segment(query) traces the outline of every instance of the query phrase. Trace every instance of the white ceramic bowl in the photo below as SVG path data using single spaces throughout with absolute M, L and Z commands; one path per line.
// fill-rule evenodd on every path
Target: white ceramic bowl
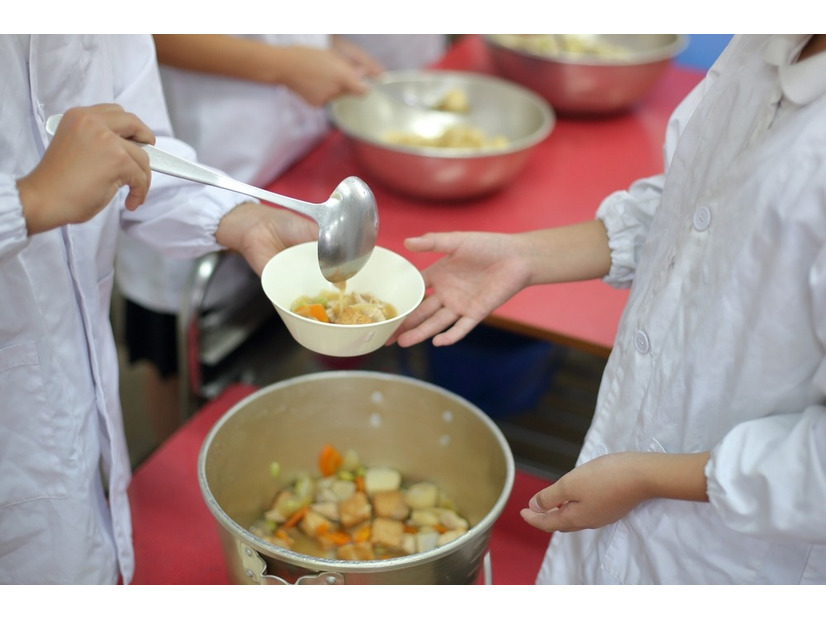
M 301 296 L 315 296 L 322 290 L 335 290 L 335 286 L 324 278 L 318 265 L 317 242 L 309 242 L 289 248 L 275 255 L 266 265 L 262 274 L 262 285 L 264 291 L 295 340 L 304 347 L 321 354 L 340 357 L 352 357 L 369 353 L 383 346 L 406 316 L 416 308 L 424 297 L 425 288 L 423 279 L 418 269 L 403 257 L 385 248 L 375 247 L 367 263 L 354 277 L 347 281 L 347 292 L 369 293 L 394 306 L 398 314 L 392 319 L 377 323 L 358 325 L 341 325 L 320 322 L 300 316 L 290 311 L 291 305 Z

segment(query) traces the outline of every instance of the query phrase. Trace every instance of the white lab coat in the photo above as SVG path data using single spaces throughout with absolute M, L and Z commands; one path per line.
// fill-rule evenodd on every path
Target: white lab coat
M 789 67 L 807 38 L 794 34 L 789 37 L 737 36 L 701 84 L 671 118 L 665 148 L 667 176 L 643 180 L 605 200 L 598 212 L 609 233 L 613 264 L 607 280 L 618 285 L 633 283 L 579 462 L 622 450 L 674 453 L 712 451 L 706 470 L 709 503 L 668 500 L 646 501 L 615 524 L 595 530 L 553 534 L 537 583 L 796 584 L 826 583 L 826 194 L 826 54 Z
M 118 398 L 118 362 L 108 315 L 117 235 L 120 225 L 145 242 L 166 247 L 179 258 L 191 258 L 220 248 L 213 236 L 221 217 L 243 198 L 155 173 L 147 203 L 133 213 L 124 209 L 125 189 L 94 219 L 28 237 L 15 180 L 29 173 L 39 161 L 49 140 L 44 128 L 46 117 L 74 106 L 116 102 L 139 115 L 156 133 L 158 146 L 191 158 L 193 150 L 170 136 L 151 36 L 7 35 L 0 37 L 0 82 L 4 92 L 0 109 L 0 400 L 0 583 L 115 583 L 120 575 L 128 583 L 134 567 L 127 488 L 131 475 Z
M 161 66 L 161 75 L 170 118 L 176 136 L 191 145 L 203 162 L 220 169 L 238 180 L 263 187 L 312 148 L 329 130 L 325 108 L 309 106 L 297 95 L 286 88 Z M 171 314 L 177 313 L 192 274 L 193 262 L 170 259 L 138 240 L 126 238 L 121 240 L 116 261 L 117 284 L 124 297 L 153 311 Z M 234 298 L 247 287 L 257 285 L 254 273 L 240 257 L 230 256 L 209 284 L 205 306 L 211 307 Z M 301 45 L 323 49 L 330 46 L 329 34 L 261 34 L 241 36 L 275 45 Z

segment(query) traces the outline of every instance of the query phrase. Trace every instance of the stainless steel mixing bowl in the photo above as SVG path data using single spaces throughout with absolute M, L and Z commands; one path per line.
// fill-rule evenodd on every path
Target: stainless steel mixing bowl
M 553 45 L 554 38 L 566 35 L 495 35 L 484 35 L 483 39 L 497 73 L 539 94 L 547 100 L 556 112 L 567 115 L 588 114 L 610 114 L 626 111 L 647 95 L 660 79 L 674 57 L 686 48 L 687 35 L 675 34 L 617 34 L 589 35 L 596 43 L 594 50 L 600 44 L 622 50 L 617 53 L 600 53 L 583 51 L 567 54 L 563 45 Z M 542 45 L 542 37 L 549 37 L 548 41 L 552 45 Z
M 530 90 L 498 77 L 466 72 L 426 70 L 386 72 L 380 79 L 383 89 L 373 89 L 364 96 L 344 96 L 328 106 L 331 120 L 347 137 L 352 144 L 356 158 L 364 169 L 363 178 L 370 184 L 374 179 L 394 190 L 414 197 L 436 200 L 454 200 L 478 197 L 498 190 L 514 180 L 528 161 L 535 147 L 549 135 L 555 122 L 554 114 L 546 102 Z M 451 148 L 403 145 L 387 142 L 388 133 L 403 132 L 433 138 L 455 124 L 479 128 L 487 137 L 502 136 L 507 140 L 507 146 L 491 149 Z M 403 99 L 431 102 L 452 89 L 459 89 L 466 95 L 470 106 L 468 113 L 451 115 L 430 112 L 425 106 L 420 109 L 402 104 L 382 91 L 388 90 Z

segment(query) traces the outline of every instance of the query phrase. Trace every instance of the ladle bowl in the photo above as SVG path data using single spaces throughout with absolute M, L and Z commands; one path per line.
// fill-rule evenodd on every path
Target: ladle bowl
M 312 203 L 285 196 L 247 184 L 218 173 L 206 167 L 148 144 L 139 144 L 148 155 L 151 169 L 172 176 L 233 191 L 284 207 L 315 220 L 319 227 L 318 250 L 318 263 L 324 278 L 331 282 L 341 282 L 350 279 L 366 264 L 375 246 L 378 229 L 378 216 L 375 198 L 371 190 L 360 178 L 353 176 L 345 178 L 334 190 L 328 200 L 322 203 Z M 58 114 L 47 118 L 46 131 L 53 136 L 62 117 Z

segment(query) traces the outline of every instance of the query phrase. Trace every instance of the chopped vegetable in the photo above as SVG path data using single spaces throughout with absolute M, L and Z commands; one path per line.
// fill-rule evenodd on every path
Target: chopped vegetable
M 363 542 L 369 540 L 371 536 L 371 528 L 369 524 L 363 524 L 355 530 L 352 534 L 352 541 L 355 543 Z
M 306 505 L 301 507 L 293 513 L 283 525 L 284 528 L 289 528 L 295 526 L 298 522 L 302 520 L 307 513 L 309 508 Z
M 436 507 L 439 496 L 439 490 L 437 486 L 430 482 L 419 482 L 411 485 L 406 491 L 405 498 L 409 506 L 414 509 Z
M 351 537 L 346 532 L 339 530 L 334 530 L 318 535 L 322 543 L 326 543 L 332 546 L 340 547 L 351 542 Z
M 250 528 L 250 532 L 273 545 L 325 558 L 360 561 L 393 558 L 424 551 L 446 544 L 468 532 L 469 523 L 456 510 L 450 498 L 433 482 L 425 481 L 410 482 L 405 480 L 400 471 L 388 466 L 365 467 L 354 450 L 339 451 L 331 444 L 325 444 L 318 454 L 318 463 L 322 476 L 304 471 L 296 473 L 292 482 L 278 490 L 272 504 Z M 280 478 L 282 474 L 280 465 L 274 461 L 270 465 L 270 473 Z
M 387 491 L 398 490 L 401 485 L 401 475 L 399 471 L 389 467 L 379 466 L 381 467 L 370 467 L 365 472 L 365 489 L 368 494 L 373 494 L 382 491 Z
M 313 303 L 300 306 L 295 309 L 295 313 L 303 317 L 317 320 L 321 322 L 329 323 L 330 320 L 323 305 L 319 303 Z
M 331 476 L 337 471 L 341 464 L 343 459 L 342 455 L 330 444 L 325 444 L 322 448 L 319 457 L 319 468 L 323 476 Z

